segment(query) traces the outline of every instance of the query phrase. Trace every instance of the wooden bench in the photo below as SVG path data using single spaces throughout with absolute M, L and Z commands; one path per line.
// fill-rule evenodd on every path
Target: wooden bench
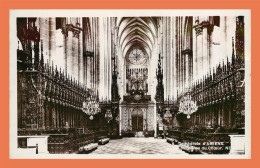
M 79 148 L 79 151 L 80 153 L 93 151 L 94 150 L 98 148 L 98 144 L 96 143 L 90 143 L 87 145 L 83 146 Z
M 109 142 L 110 140 L 111 139 L 103 136 L 101 137 L 99 137 L 98 144 L 103 145 Z
M 169 136 L 171 137 L 167 137 L 166 140 L 168 143 L 173 144 L 178 144 L 179 141 L 178 141 L 177 137 L 173 136 Z
M 194 145 L 191 145 L 187 143 L 181 143 L 179 146 L 180 149 L 188 153 L 193 154 L 201 153 L 201 151 L 199 147 Z
M 173 144 L 174 140 L 173 138 L 169 137 L 167 137 L 166 140 L 168 143 Z

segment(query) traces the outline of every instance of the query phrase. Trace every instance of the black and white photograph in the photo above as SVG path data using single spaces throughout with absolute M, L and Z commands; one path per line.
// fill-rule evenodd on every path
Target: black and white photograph
M 251 152 L 251 17 L 250 10 L 10 10 L 10 17 L 10 158 L 18 159 L 23 158 L 37 159 L 41 158 L 70 159 L 129 159 L 170 159 L 187 158 L 201 159 L 206 158 L 218 159 L 251 158 Z

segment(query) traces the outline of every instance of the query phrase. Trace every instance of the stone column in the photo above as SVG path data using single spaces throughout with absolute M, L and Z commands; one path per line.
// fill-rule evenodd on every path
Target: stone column
M 173 42 L 172 46 L 173 44 L 172 53 L 173 56 L 172 61 L 172 67 L 173 75 L 172 73 L 173 77 L 172 79 L 173 87 L 173 98 L 176 98 L 177 96 L 177 88 L 176 90 L 177 86 L 177 82 L 176 77 L 177 79 L 176 62 L 177 55 L 176 50 L 176 29 L 175 31 L 176 25 L 176 17 L 172 17 L 172 21 L 173 21 L 171 29 L 172 29 L 172 36 Z
M 72 43 L 73 33 L 70 31 L 67 32 L 66 45 L 66 68 L 67 72 L 71 77 L 72 75 L 72 71 L 73 73 L 72 68 L 73 63 L 72 56 Z
M 79 74 L 78 78 L 80 83 L 83 83 L 83 74 L 84 70 L 83 61 L 83 49 L 82 38 L 83 34 L 84 33 L 80 32 L 79 37 L 78 45 L 78 49 L 79 55 L 78 53 L 79 59 Z
M 185 61 L 184 60 L 185 64 L 185 69 L 182 71 L 185 71 L 184 82 L 184 87 L 185 85 L 184 89 L 186 89 L 190 87 L 191 85 L 191 63 L 192 51 L 188 49 L 183 51 L 182 52 L 182 57 L 184 57 Z
M 198 66 L 197 62 L 198 64 L 197 57 L 197 32 L 194 28 L 193 30 L 193 79 L 195 82 L 198 78 L 197 79 L 198 73 L 198 68 L 197 64 Z M 196 17 L 194 17 L 193 20 L 193 25 L 197 24 L 196 23 Z
M 100 62 L 99 64 L 100 68 L 99 66 L 100 72 L 100 77 L 99 94 L 99 98 L 103 99 L 104 100 L 106 96 L 105 95 L 105 73 L 104 69 L 105 65 L 105 50 L 104 45 L 102 42 L 100 45 L 100 60 L 99 58 Z M 103 40 L 104 42 L 105 35 L 104 31 L 105 29 L 104 25 L 105 19 L 106 18 L 100 18 L 99 21 L 99 26 L 100 24 L 99 31 L 99 35 L 101 43 Z M 120 128 L 120 132 L 121 134 L 121 130 Z M 122 108 L 121 109 L 122 111 Z
M 65 63 L 65 67 L 66 73 L 70 75 L 74 80 L 74 77 L 77 81 L 79 78 L 79 74 L 82 73 L 83 70 L 80 71 L 79 66 L 79 62 L 82 63 L 78 60 L 80 59 L 82 60 L 81 55 L 83 54 L 82 51 L 82 45 L 81 47 L 82 41 L 81 43 L 82 38 L 82 34 L 81 29 L 78 24 L 78 23 L 73 23 L 75 24 L 74 26 L 72 22 L 67 21 L 68 24 L 63 27 L 64 41 Z M 74 20 L 77 18 L 68 18 Z
M 43 48 L 44 62 L 47 63 L 47 60 L 49 61 L 49 51 L 48 53 L 49 49 L 49 18 L 39 18 L 40 34 L 40 38 L 42 42 L 43 47 L 41 48 Z M 48 62 L 49 64 L 50 62 Z
M 123 135 L 121 134 L 122 126 L 123 117 L 122 116 L 122 107 L 123 106 L 119 105 L 119 136 Z
M 154 106 L 153 110 L 154 108 L 153 112 L 154 118 L 154 123 L 153 121 L 154 125 L 153 124 L 154 127 L 154 132 L 155 130 L 154 137 L 157 137 L 157 114 L 156 110 L 157 112 L 156 105 L 154 105 Z
M 75 79 L 76 81 L 78 78 L 78 36 L 77 32 L 73 32 L 72 43 L 72 67 L 71 66 L 72 71 L 72 75 Z
M 170 19 L 168 16 L 167 18 L 165 18 L 166 23 L 165 26 L 166 31 L 165 29 L 166 36 L 164 37 L 166 41 L 165 42 L 165 48 L 166 64 L 166 80 L 165 87 L 166 85 L 166 93 L 168 94 L 164 95 L 168 97 L 170 95 L 171 85 L 171 78 L 170 71 L 171 73 L 171 68 L 170 61 L 171 63 L 170 47 L 171 49 L 170 43 L 170 39 L 169 24 L 170 24 L 169 19 Z
M 197 69 L 198 79 L 201 79 L 203 75 L 203 67 L 204 69 L 203 64 L 203 53 L 202 48 L 201 46 L 203 45 L 202 40 L 203 37 L 202 34 L 197 34 Z
M 203 27 L 202 36 L 202 50 L 203 64 L 202 62 L 203 68 L 202 66 L 203 70 L 203 74 L 207 74 L 208 70 L 209 70 L 208 65 L 209 65 L 208 56 L 209 58 L 208 51 L 208 41 L 207 36 L 208 38 L 207 31 L 207 27 Z
M 50 63 L 54 60 L 56 48 L 56 36 L 55 38 L 56 30 L 56 19 L 54 18 L 49 18 L 49 55 Z

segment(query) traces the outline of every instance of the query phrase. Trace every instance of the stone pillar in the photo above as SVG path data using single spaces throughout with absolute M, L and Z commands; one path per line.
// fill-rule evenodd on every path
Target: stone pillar
M 92 79 L 91 88 L 95 88 L 95 80 L 96 76 L 95 72 L 95 68 L 96 64 L 95 66 L 96 58 L 96 31 L 95 20 L 96 22 L 95 18 L 92 18 L 92 31 L 93 29 L 92 33 L 93 39 L 94 39 L 92 43 L 93 43 L 92 48 L 92 49 L 94 53 L 94 55 L 92 59 L 92 67 L 91 71 L 92 71 L 91 75 Z
M 49 18 L 49 57 L 50 63 L 53 61 L 56 53 L 55 50 L 56 52 L 56 36 L 55 38 L 56 30 L 56 19 L 54 18 Z
M 173 98 L 176 98 L 177 96 L 177 79 L 176 81 L 177 77 L 177 73 L 176 60 L 177 56 L 176 49 L 176 29 L 175 31 L 176 25 L 176 17 L 172 17 L 172 22 L 173 20 L 171 31 L 172 29 L 172 36 L 173 42 L 172 46 L 173 44 L 172 52 L 173 50 L 172 54 L 173 56 L 172 61 L 172 65 L 173 77 L 172 79 L 173 87 L 172 91 L 173 89 Z
M 204 69 L 203 64 L 203 52 L 201 46 L 203 45 L 202 40 L 203 36 L 202 38 L 202 34 L 197 34 L 197 69 L 198 79 L 201 79 L 203 75 L 203 67 Z
M 78 69 L 79 74 L 78 77 L 78 81 L 81 83 L 83 83 L 83 74 L 84 70 L 83 59 L 83 41 L 82 43 L 83 39 L 83 32 L 81 32 L 79 33 L 78 44 L 78 59 L 79 57 L 78 64 L 79 64 Z M 81 20 L 80 25 L 82 25 L 82 20 L 80 19 Z
M 75 80 L 77 80 L 78 74 L 77 69 L 78 71 L 78 45 L 77 47 L 78 40 L 76 32 L 73 32 L 72 43 L 72 53 L 71 58 L 72 56 L 72 63 L 71 61 L 72 65 L 71 67 L 72 73 L 72 75 Z
M 48 53 L 49 49 L 49 18 L 39 18 L 40 34 L 40 38 L 42 42 L 43 53 L 44 57 L 44 62 L 47 63 L 47 59 L 49 64 L 50 64 L 49 59 L 49 51 Z
M 156 105 L 154 105 L 154 112 L 153 110 L 154 114 L 153 112 L 154 118 L 154 128 L 155 134 L 154 132 L 154 137 L 157 137 L 157 114 L 156 110 L 157 112 Z
M 171 64 L 170 65 L 171 61 L 171 57 L 170 48 L 171 50 L 170 41 L 170 26 L 169 28 L 170 22 L 169 17 L 167 17 L 166 20 L 166 32 L 165 30 L 166 34 L 166 45 L 165 43 L 166 51 L 166 67 L 167 73 L 166 71 L 167 75 L 167 84 L 166 82 L 167 88 L 166 86 L 167 91 L 167 95 L 166 95 L 167 97 L 170 96 L 171 90 Z
M 123 131 L 121 130 L 126 131 L 128 128 L 129 123 L 128 118 L 129 120 L 128 115 L 128 110 L 126 106 L 122 105 L 120 105 L 121 111 L 120 110 L 121 114 L 121 127 L 120 131 Z
M 119 109 L 119 134 L 121 137 L 122 133 L 121 134 L 122 127 L 122 118 L 123 120 L 122 113 L 122 108 L 120 104 Z
M 154 130 L 155 132 L 156 126 L 156 120 L 155 120 L 156 118 L 154 114 L 155 113 L 156 115 L 155 106 L 154 104 L 149 104 L 147 110 L 147 116 L 148 130 L 150 131 Z
M 82 62 L 78 59 L 82 59 L 81 56 L 83 54 L 82 49 L 82 44 L 81 40 L 82 34 L 81 29 L 78 24 L 77 19 L 78 18 L 67 18 L 67 22 L 68 24 L 63 27 L 64 41 L 65 51 L 64 49 L 65 55 L 65 69 L 66 73 L 70 75 L 74 80 L 75 77 L 75 80 L 79 80 L 79 74 L 83 72 L 80 71 L 79 64 Z
M 108 59 L 107 58 L 108 62 L 108 68 L 107 66 L 108 70 L 107 68 L 108 75 L 107 73 L 108 79 L 108 98 L 111 99 L 111 85 L 112 81 L 111 83 L 112 75 L 112 64 L 111 59 L 112 55 L 110 54 L 112 54 L 111 49 L 112 46 L 111 41 L 111 26 L 110 19 L 112 18 L 108 18 L 108 24 L 107 22 L 108 30 L 108 40 L 107 38 L 108 42 L 107 40 L 108 51 L 107 55 Z
M 167 82 L 167 59 L 166 46 L 167 39 L 166 34 L 166 17 L 163 17 L 162 19 L 161 30 L 162 28 L 161 37 L 161 51 L 162 61 L 163 73 L 164 79 L 163 77 L 164 89 L 164 98 L 165 100 L 168 94 L 167 91 L 167 87 L 164 87 L 167 85 L 168 87 Z
M 208 57 L 209 59 L 208 46 L 208 40 L 207 27 L 203 27 L 202 36 L 202 47 L 201 45 L 202 50 L 203 64 L 202 62 L 203 74 L 207 74 L 207 73 L 209 69 L 209 62 Z
M 191 80 L 192 75 L 191 72 L 192 72 L 191 70 L 192 66 L 191 68 L 192 56 L 192 51 L 188 49 L 183 51 L 182 52 L 182 57 L 184 57 L 185 67 L 183 70 L 185 72 L 184 75 L 184 89 L 188 89 L 191 85 L 191 84 L 192 78 Z
M 209 20 L 208 22 L 208 17 L 198 17 L 200 18 L 196 18 L 195 22 L 194 31 L 195 29 L 194 35 L 195 35 L 196 32 L 196 36 L 194 36 L 193 35 L 194 40 L 194 44 L 193 42 L 195 52 L 193 53 L 194 59 L 194 64 L 193 66 L 197 68 L 194 68 L 195 80 L 200 79 L 206 74 L 209 72 L 210 64 L 210 44 L 211 26 Z
M 73 63 L 72 54 L 72 43 L 73 33 L 70 31 L 67 32 L 66 45 L 66 59 L 67 57 L 66 62 L 66 68 L 67 72 L 71 77 L 72 75 L 73 70 L 72 67 Z
M 101 42 L 100 47 L 100 60 L 99 58 L 100 62 L 99 64 L 100 68 L 99 66 L 100 72 L 100 77 L 99 94 L 99 98 L 103 99 L 104 100 L 106 96 L 105 95 L 105 69 L 104 71 L 105 63 L 105 47 Z M 100 18 L 99 21 L 99 25 L 100 25 L 99 29 L 99 33 L 100 41 L 104 41 L 105 37 L 105 25 L 104 27 L 105 18 Z M 122 109 L 121 107 L 121 109 L 120 112 Z M 121 132 L 121 129 L 120 130 Z
M 198 75 L 198 67 L 197 52 L 197 39 L 198 35 L 196 30 L 194 28 L 193 30 L 193 80 L 195 81 L 199 78 L 197 77 Z M 194 26 L 196 23 L 196 17 L 194 17 L 193 24 Z

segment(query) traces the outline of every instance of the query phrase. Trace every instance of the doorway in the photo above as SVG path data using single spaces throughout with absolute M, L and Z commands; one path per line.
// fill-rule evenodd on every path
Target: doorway
M 138 132 L 143 132 L 143 111 L 140 109 L 137 108 L 133 110 L 132 115 L 132 131 L 137 133 Z

